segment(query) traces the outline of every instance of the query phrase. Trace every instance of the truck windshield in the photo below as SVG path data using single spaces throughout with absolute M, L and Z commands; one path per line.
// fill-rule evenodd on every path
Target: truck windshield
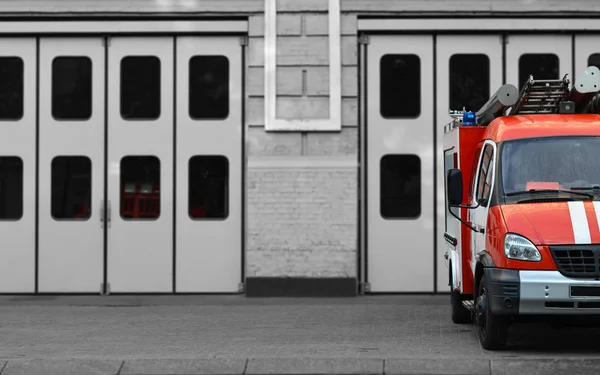
M 501 150 L 501 171 L 504 194 L 535 190 L 583 190 L 590 193 L 594 190 L 600 191 L 600 137 L 564 137 L 553 137 L 525 139 L 506 141 Z

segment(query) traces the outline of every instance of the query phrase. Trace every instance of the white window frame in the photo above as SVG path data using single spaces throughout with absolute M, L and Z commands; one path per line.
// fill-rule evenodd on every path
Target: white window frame
M 304 119 L 300 118 L 290 119 L 279 119 L 276 115 L 276 107 L 277 97 L 276 93 L 277 53 L 277 17 L 276 0 L 265 0 L 264 71 L 265 107 L 265 131 L 340 131 L 342 119 L 341 78 L 341 59 L 340 0 L 329 0 L 328 16 L 329 20 L 329 119 Z

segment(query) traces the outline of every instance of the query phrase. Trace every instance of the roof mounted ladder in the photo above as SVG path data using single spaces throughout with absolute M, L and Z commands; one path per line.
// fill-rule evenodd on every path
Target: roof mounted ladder
M 510 109 L 509 115 L 526 114 L 550 114 L 558 112 L 561 102 L 565 101 L 569 96 L 570 92 L 569 86 L 570 82 L 567 73 L 562 80 L 534 80 L 531 74 L 527 83 L 523 86 L 516 104 Z
M 452 121 L 443 128 L 446 133 L 460 126 L 486 126 L 498 117 L 523 114 L 546 114 L 593 113 L 600 114 L 600 69 L 595 66 L 588 66 L 577 78 L 575 84 L 570 88 L 568 74 L 564 76 L 562 80 L 534 80 L 532 74 L 520 91 L 511 84 L 506 84 L 500 87 L 476 113 L 466 110 L 449 112 Z

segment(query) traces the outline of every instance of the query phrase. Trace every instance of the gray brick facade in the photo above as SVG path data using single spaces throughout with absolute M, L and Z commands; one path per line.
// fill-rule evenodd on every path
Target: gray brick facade
M 357 261 L 357 194 L 358 174 L 356 166 L 358 145 L 357 118 L 357 57 L 356 16 L 343 15 L 341 19 L 342 47 L 342 132 L 265 132 L 264 124 L 264 15 L 254 15 L 250 23 L 249 63 L 247 83 L 248 91 L 248 121 L 247 146 L 248 162 L 247 185 L 247 277 L 356 277 Z M 316 119 L 329 117 L 329 50 L 327 0 L 311 1 L 278 1 L 277 26 L 277 117 L 284 119 Z

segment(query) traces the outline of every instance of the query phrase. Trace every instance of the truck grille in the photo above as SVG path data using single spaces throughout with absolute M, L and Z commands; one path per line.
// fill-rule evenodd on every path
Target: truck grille
M 574 246 L 550 246 L 550 250 L 556 265 L 560 273 L 568 277 L 583 278 L 596 278 L 600 277 L 600 246 L 578 245 Z

